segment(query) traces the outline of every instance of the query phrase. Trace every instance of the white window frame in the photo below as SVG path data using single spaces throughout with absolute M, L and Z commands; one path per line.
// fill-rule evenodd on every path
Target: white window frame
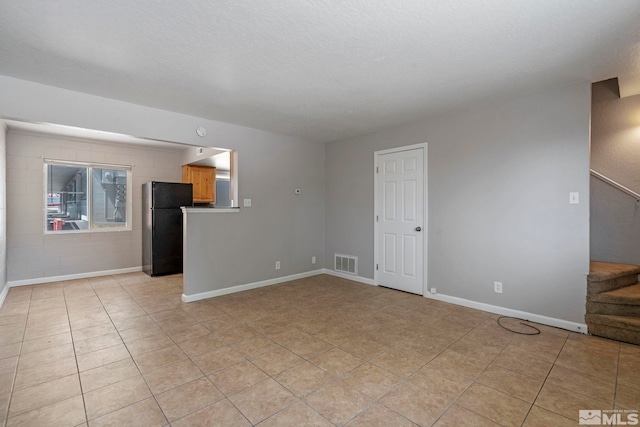
M 52 235 L 100 232 L 110 232 L 131 231 L 133 218 L 132 199 L 132 166 L 128 165 L 87 162 L 61 160 L 45 158 L 43 166 L 43 223 L 44 234 Z M 88 229 L 70 230 L 48 230 L 47 223 L 48 183 L 48 165 L 56 165 L 83 168 L 87 168 L 87 207 Z M 92 186 L 93 168 L 106 169 L 122 170 L 126 172 L 126 222 L 120 226 L 108 226 L 106 227 L 94 226 L 93 221 L 92 209 L 93 201 Z

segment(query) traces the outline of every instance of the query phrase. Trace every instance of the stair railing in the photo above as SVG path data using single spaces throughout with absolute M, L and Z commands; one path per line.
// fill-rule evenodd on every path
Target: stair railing
M 634 198 L 636 203 L 636 206 L 640 206 L 640 194 L 639 194 L 617 182 L 607 177 L 592 169 L 590 169 L 590 174 L 595 177 L 608 184 L 621 191 Z

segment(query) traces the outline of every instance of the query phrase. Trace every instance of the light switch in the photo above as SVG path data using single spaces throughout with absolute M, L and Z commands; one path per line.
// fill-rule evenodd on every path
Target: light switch
M 569 197 L 569 203 L 572 204 L 579 204 L 579 192 L 570 192 Z
M 251 199 L 244 199 L 244 207 L 251 207 Z

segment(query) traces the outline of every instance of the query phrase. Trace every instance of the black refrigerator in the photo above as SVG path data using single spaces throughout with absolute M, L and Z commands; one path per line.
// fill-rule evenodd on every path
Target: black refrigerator
M 142 259 L 143 271 L 150 276 L 157 276 L 181 273 L 183 269 L 183 224 L 181 206 L 193 206 L 193 184 L 159 182 L 152 181 L 142 185 L 142 240 L 143 255 Z

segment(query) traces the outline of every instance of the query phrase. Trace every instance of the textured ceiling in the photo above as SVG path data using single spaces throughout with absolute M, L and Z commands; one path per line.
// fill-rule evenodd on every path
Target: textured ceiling
M 622 87 L 640 87 L 640 0 L 340 0 L 193 0 L 187 1 L 151 0 L 1 0 L 0 5 L 0 74 L 139 104 L 321 141 L 339 140 L 407 122 L 426 115 L 586 79 L 592 82 L 618 76 Z

